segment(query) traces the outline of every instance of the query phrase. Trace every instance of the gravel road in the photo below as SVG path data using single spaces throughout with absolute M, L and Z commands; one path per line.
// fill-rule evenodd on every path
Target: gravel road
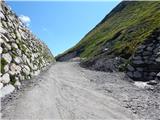
M 107 96 L 98 90 L 96 90 L 92 81 L 94 75 L 88 75 L 92 73 L 95 74 L 95 72 L 93 71 L 86 70 L 80 67 L 77 63 L 73 62 L 64 62 L 62 63 L 57 63 L 53 66 L 41 76 L 38 78 L 39 82 L 30 86 L 29 88 L 25 89 L 22 93 L 18 98 L 14 99 L 5 105 L 3 111 L 2 109 L 2 114 L 4 119 L 43 119 L 104 119 L 113 120 L 111 119 L 126 120 L 134 119 L 137 117 L 130 110 L 126 108 L 121 105 L 120 101 L 111 96 Z M 105 78 L 112 81 L 114 76 Z M 96 72 L 96 74 L 101 74 L 101 72 Z M 117 76 L 116 77 L 117 80 Z

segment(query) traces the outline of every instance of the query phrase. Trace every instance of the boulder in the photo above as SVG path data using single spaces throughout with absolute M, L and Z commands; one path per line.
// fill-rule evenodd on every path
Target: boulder
M 4 97 L 9 94 L 12 93 L 15 89 L 15 87 L 13 85 L 9 84 L 5 86 L 1 89 L 1 96 L 0 97 Z
M 0 11 L 0 19 L 5 19 L 5 18 L 4 14 Z
M 0 81 L 5 84 L 9 83 L 10 81 L 10 75 L 7 73 L 6 73 L 1 77 Z
M 146 83 L 149 85 L 157 85 L 159 83 L 155 80 L 150 80 L 150 81 Z
M 10 66 L 10 71 L 8 72 L 12 75 L 13 75 L 17 74 L 21 72 L 21 67 L 17 65 L 14 63 L 13 62 Z
M 2 89 L 3 85 L 3 83 L 0 83 L 0 91 Z
M 30 73 L 30 68 L 26 65 L 24 65 L 22 70 L 25 75 L 29 75 Z
M 141 78 L 142 76 L 142 75 L 139 71 L 135 71 L 133 75 L 134 78 Z
M 144 61 L 140 60 L 133 60 L 133 63 L 137 65 L 144 64 Z
M 0 33 L 4 34 L 7 33 L 7 30 L 3 28 L 0 27 Z
M 153 49 L 153 47 L 147 47 L 148 52 L 149 51 L 152 51 Z
M 16 43 L 12 43 L 12 47 L 18 49 L 18 47 Z
M 36 76 L 40 74 L 40 70 L 38 70 L 34 72 L 34 76 Z
M 19 56 L 20 56 L 21 58 L 22 54 L 21 50 L 17 49 L 16 52 L 18 55 Z
M 160 71 L 157 75 L 157 77 L 160 77 Z
M 19 76 L 20 80 L 24 80 L 26 78 L 22 75 Z
M 148 56 L 152 55 L 152 52 L 148 51 L 144 51 L 143 54 L 143 56 Z
M 10 54 L 8 53 L 4 54 L 2 54 L 2 58 L 4 58 L 9 64 L 12 60 L 12 58 Z
M 132 58 L 135 60 L 141 60 L 143 58 L 141 56 L 137 56 Z
M 4 72 L 7 73 L 5 72 L 9 71 L 9 65 L 8 64 L 4 66 Z
M 160 36 L 156 38 L 158 39 L 156 40 L 160 40 Z
M 17 80 L 14 85 L 16 87 L 19 89 L 20 89 L 21 83 L 20 84 L 19 80 Z
M 15 63 L 20 64 L 22 60 L 21 59 L 20 57 L 15 57 L 14 59 Z
M 134 71 L 135 69 L 133 66 L 129 65 L 128 66 L 128 70 L 130 71 Z
M 144 69 L 145 68 L 137 67 L 136 70 L 142 72 Z
M 154 61 L 159 62 L 160 62 L 160 57 L 159 57 Z
M 24 54 L 23 53 L 22 58 L 25 64 L 26 62 L 27 64 L 27 59 L 28 59 L 26 55 Z
M 127 75 L 132 78 L 133 78 L 133 72 L 127 72 Z

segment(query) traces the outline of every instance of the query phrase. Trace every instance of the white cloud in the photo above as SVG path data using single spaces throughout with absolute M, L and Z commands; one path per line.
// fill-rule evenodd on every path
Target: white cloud
M 20 15 L 20 17 L 19 17 L 22 22 L 28 26 L 29 26 L 29 24 L 31 21 L 29 17 L 24 15 Z

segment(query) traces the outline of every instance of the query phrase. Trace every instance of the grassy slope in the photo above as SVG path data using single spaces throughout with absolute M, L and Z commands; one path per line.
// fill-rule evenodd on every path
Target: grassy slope
M 109 50 L 109 54 L 112 54 L 120 56 L 127 58 L 135 51 L 138 45 L 144 41 L 147 36 L 151 34 L 151 33 L 155 28 L 160 27 L 160 2 L 158 1 L 152 2 L 154 1 L 147 1 L 149 2 L 141 1 L 131 1 L 129 2 L 125 1 L 120 3 L 117 7 L 112 10 L 110 14 L 109 14 L 92 30 L 76 45 L 72 48 L 68 50 L 64 53 L 59 56 L 62 56 L 72 51 L 76 51 L 83 47 L 84 51 L 80 53 L 80 57 L 86 58 L 90 58 L 97 55 L 101 54 L 104 48 L 105 45 Z M 107 46 L 107 43 L 111 43 L 112 42 L 113 43 Z

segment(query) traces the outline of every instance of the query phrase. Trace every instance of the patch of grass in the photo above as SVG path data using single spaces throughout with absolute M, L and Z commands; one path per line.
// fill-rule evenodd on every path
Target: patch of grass
M 130 64 L 130 60 L 126 60 L 126 61 L 118 66 L 119 71 L 123 72 L 126 71 L 128 64 Z
M 3 75 L 5 73 L 4 69 L 5 65 L 7 65 L 8 64 L 6 60 L 3 58 L 0 59 L 1 65 L 0 64 L 1 72 Z

